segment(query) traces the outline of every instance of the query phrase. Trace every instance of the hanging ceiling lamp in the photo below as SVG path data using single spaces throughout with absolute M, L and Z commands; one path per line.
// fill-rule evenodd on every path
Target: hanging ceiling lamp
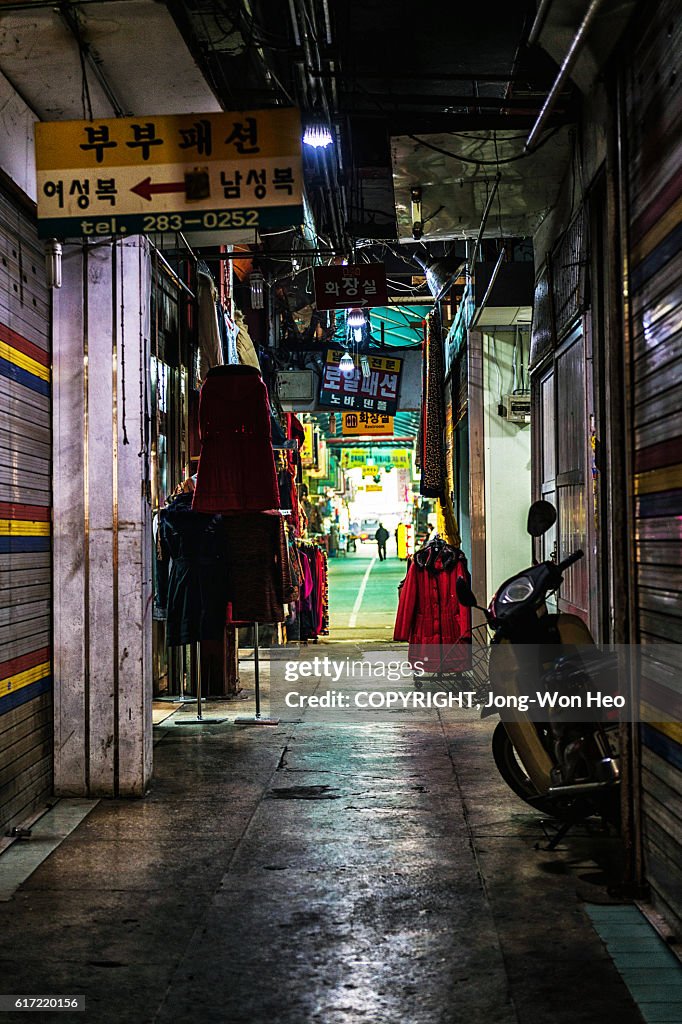
M 434 299 L 441 300 L 466 267 L 466 262 L 461 256 L 455 255 L 454 247 L 444 256 L 438 259 L 424 260 L 415 255 L 415 259 L 422 267 L 425 273 L 427 285 Z
M 350 328 L 362 328 L 365 324 L 365 316 L 364 311 L 360 308 L 351 308 L 347 315 L 347 323 Z
M 355 372 L 355 364 L 353 359 L 349 352 L 346 351 L 340 359 L 339 366 L 340 371 L 345 375 L 349 375 Z
M 305 127 L 303 137 L 303 143 L 313 148 L 325 148 L 333 143 L 333 137 L 331 131 L 328 125 L 322 120 L 316 118 L 309 121 Z

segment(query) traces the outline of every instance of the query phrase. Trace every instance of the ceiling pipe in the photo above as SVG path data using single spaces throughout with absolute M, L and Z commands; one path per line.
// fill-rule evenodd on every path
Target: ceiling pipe
M 321 68 L 321 57 L 316 42 L 314 54 L 307 26 L 306 19 L 310 20 L 311 24 L 315 24 L 314 9 L 306 10 L 306 0 L 289 0 L 290 13 L 292 19 L 295 39 L 299 39 L 303 48 L 306 64 L 306 69 L 300 66 L 304 95 L 307 94 L 310 107 L 314 109 L 317 101 L 322 107 L 326 119 L 331 127 L 332 120 L 325 91 L 314 77 L 312 71 Z M 345 247 L 345 233 L 343 229 L 344 218 L 339 201 L 340 190 L 335 169 L 331 173 L 326 154 L 317 152 L 316 156 L 318 168 L 322 175 L 329 198 L 329 203 L 336 244 L 342 251 Z
M 553 0 L 541 0 L 528 36 L 527 45 L 532 46 L 536 44 L 541 33 Z
M 298 27 L 296 11 L 294 0 L 289 0 L 289 8 L 295 44 L 299 48 L 301 45 L 301 39 Z
M 55 0 L 17 0 L 19 2 L 3 4 L 0 8 L 0 14 L 10 13 L 33 12 L 37 10 L 49 8 L 55 10 Z M 75 8 L 91 6 L 98 4 L 111 3 L 132 3 L 136 0 L 70 0 L 70 6 Z
M 499 171 L 496 176 L 485 206 L 478 234 L 470 260 L 467 269 L 467 277 L 472 277 L 475 264 L 491 208 L 501 180 L 501 174 Z
M 341 226 L 348 222 L 348 212 L 344 192 L 339 186 L 339 171 L 342 167 L 342 158 L 339 132 L 332 115 L 324 85 L 312 72 L 322 72 L 322 59 L 320 50 L 318 20 L 315 13 L 314 0 L 307 0 L 309 13 L 308 19 L 313 29 L 312 51 L 315 59 L 314 64 L 306 68 L 311 88 L 319 93 L 330 129 L 333 127 L 336 145 L 330 149 L 324 149 L 321 154 L 322 160 L 333 176 L 333 183 L 335 191 L 335 200 L 338 210 L 338 219 Z M 332 45 L 331 22 L 327 0 L 323 0 L 323 7 L 325 26 L 325 36 L 327 44 Z M 332 94 L 336 101 L 335 83 L 332 79 Z M 344 242 L 343 231 L 339 240 Z M 305 6 L 306 0 L 300 0 Z
M 524 148 L 525 153 L 531 151 L 538 139 L 540 134 L 556 103 L 561 91 L 575 64 L 585 38 L 604 0 L 592 0 L 575 35 L 553 85 L 526 141 Z
M 315 77 L 356 81 L 357 76 L 366 79 L 378 79 L 390 81 L 396 80 L 447 81 L 472 83 L 472 77 L 475 82 L 485 83 L 497 83 L 506 84 L 510 82 L 517 82 L 528 83 L 528 75 L 509 73 L 487 73 L 477 71 L 473 76 L 471 71 L 466 73 L 452 72 L 421 72 L 400 67 L 397 71 L 377 71 L 366 69 L 354 73 L 332 68 L 313 72 Z
M 503 247 L 499 254 L 498 259 L 494 268 L 487 288 L 480 305 L 476 311 L 469 325 L 469 329 L 474 329 L 478 323 L 480 317 L 488 302 L 506 254 Z

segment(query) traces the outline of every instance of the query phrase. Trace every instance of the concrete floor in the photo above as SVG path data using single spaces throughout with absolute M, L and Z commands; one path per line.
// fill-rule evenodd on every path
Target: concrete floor
M 0 910 L 0 964 L 3 992 L 86 994 L 86 1021 L 239 1024 L 588 1024 L 609 1020 L 641 1024 L 641 1016 L 586 915 L 581 900 L 606 901 L 604 882 L 616 853 L 616 841 L 580 830 L 554 854 L 533 849 L 542 836 L 538 817 L 508 791 L 495 773 L 488 744 L 494 721 L 480 722 L 472 712 L 460 722 L 442 722 L 436 714 L 420 724 L 403 715 L 386 724 L 282 724 L 276 728 L 223 725 L 201 731 L 164 722 L 155 751 L 155 780 L 149 797 L 136 802 L 102 801 Z M 248 704 L 227 713 L 246 713 Z

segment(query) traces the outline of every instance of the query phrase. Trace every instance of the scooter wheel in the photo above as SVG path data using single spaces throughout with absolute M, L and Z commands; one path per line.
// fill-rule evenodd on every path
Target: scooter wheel
M 503 779 L 516 795 L 543 814 L 564 821 L 578 822 L 595 813 L 595 807 L 581 796 L 560 798 L 544 796 L 539 793 L 517 757 L 514 747 L 507 733 L 503 723 L 499 722 L 493 734 L 492 743 L 492 751 L 495 763 Z
M 413 680 L 414 688 L 418 690 L 422 690 L 423 688 L 423 682 L 421 678 L 417 677 L 413 677 Z

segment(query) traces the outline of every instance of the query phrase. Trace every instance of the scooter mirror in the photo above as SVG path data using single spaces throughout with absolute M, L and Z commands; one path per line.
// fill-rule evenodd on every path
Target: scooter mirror
M 456 581 L 456 592 L 459 603 L 465 607 L 475 607 L 477 603 L 476 598 L 466 580 L 462 577 L 458 577 Z
M 557 511 L 550 502 L 543 500 L 538 500 L 531 505 L 528 513 L 527 528 L 527 532 L 533 537 L 538 537 L 544 535 L 556 521 L 557 517 Z

